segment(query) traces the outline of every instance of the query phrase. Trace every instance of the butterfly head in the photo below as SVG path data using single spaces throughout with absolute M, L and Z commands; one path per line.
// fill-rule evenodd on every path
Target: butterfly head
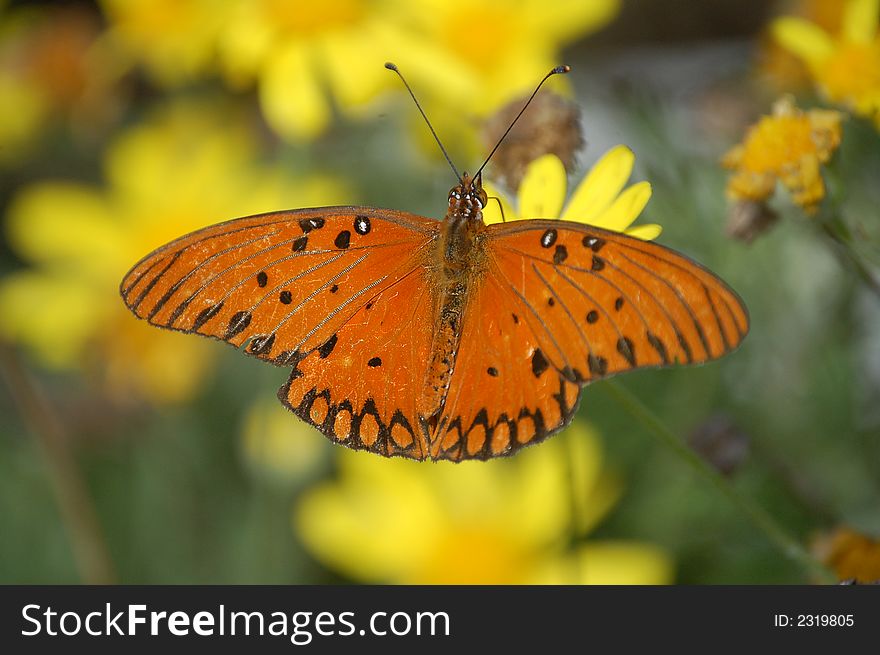
M 480 220 L 482 209 L 487 205 L 487 195 L 483 187 L 480 173 L 472 178 L 465 172 L 461 178 L 461 182 L 450 190 L 448 198 L 448 216 L 453 216 L 461 220 Z

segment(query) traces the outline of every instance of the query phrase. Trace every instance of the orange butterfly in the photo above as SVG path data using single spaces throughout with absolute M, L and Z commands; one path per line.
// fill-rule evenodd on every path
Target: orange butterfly
M 132 312 L 156 326 L 222 339 L 247 353 L 293 370 L 278 396 L 285 405 L 336 443 L 385 455 L 438 460 L 484 459 L 513 453 L 562 429 L 574 416 L 582 386 L 597 379 L 639 368 L 706 362 L 735 349 L 748 331 L 748 314 L 741 300 L 723 281 L 686 257 L 659 245 L 579 223 L 557 220 L 531 220 L 485 225 L 481 217 L 488 198 L 481 185 L 481 168 L 473 178 L 465 173 L 450 193 L 443 222 L 397 210 L 350 206 L 293 210 L 242 218 L 199 230 L 161 247 L 136 264 L 121 282 L 121 295 Z M 567 70 L 558 67 L 542 80 Z

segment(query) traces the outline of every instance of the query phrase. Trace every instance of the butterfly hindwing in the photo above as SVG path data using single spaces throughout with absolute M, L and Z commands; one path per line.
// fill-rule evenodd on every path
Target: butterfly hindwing
M 430 355 L 434 307 L 430 284 L 426 277 L 427 268 L 422 266 L 414 269 L 391 286 L 374 295 L 319 348 L 298 361 L 287 384 L 279 391 L 279 398 L 300 417 L 340 444 L 389 456 L 399 455 L 423 460 L 427 453 L 424 435 L 421 429 L 417 404 L 425 378 L 424 371 Z
M 485 458 L 512 453 L 521 446 L 537 442 L 568 424 L 576 406 L 582 384 L 636 368 L 698 363 L 718 358 L 738 346 L 748 330 L 748 316 L 742 301 L 724 282 L 689 259 L 663 246 L 575 222 L 530 220 L 488 227 L 486 268 L 468 304 L 456 366 L 434 450 L 440 458 Z

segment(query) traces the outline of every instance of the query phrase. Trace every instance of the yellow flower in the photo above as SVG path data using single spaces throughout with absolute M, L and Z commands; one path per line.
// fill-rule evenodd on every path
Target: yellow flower
M 809 88 L 812 84 L 812 80 L 804 62 L 792 52 L 783 46 L 774 38 L 772 27 L 762 31 L 758 47 L 759 71 L 777 92 L 794 92 Z M 796 0 L 798 1 L 786 3 L 786 9 L 791 15 L 795 15 L 815 24 L 829 32 L 839 31 L 845 4 L 838 0 Z
M 848 0 L 845 5 L 840 33 L 832 36 L 818 26 L 802 18 L 788 17 L 779 18 L 773 25 L 773 32 L 777 40 L 806 63 L 817 86 L 829 100 L 847 107 L 857 114 L 873 119 L 880 129 L 880 32 L 878 28 L 878 11 L 880 0 Z
M 263 112 L 270 125 L 282 136 L 291 139 L 313 138 L 325 131 L 332 117 L 330 97 L 335 99 L 340 109 L 348 110 L 373 98 L 386 82 L 382 73 L 381 51 L 389 52 L 388 31 L 381 10 L 385 2 L 370 3 L 359 0 L 329 0 L 319 3 L 296 3 L 279 0 L 237 0 L 232 3 L 231 10 L 220 34 L 220 53 L 223 70 L 234 85 L 242 86 L 256 80 Z
M 530 94 L 540 79 L 555 66 L 562 64 L 562 48 L 604 27 L 618 14 L 621 4 L 619 0 L 566 0 L 554 2 L 551 10 L 543 0 L 426 0 L 406 3 L 399 9 L 412 32 L 434 47 L 434 51 L 421 48 L 395 51 L 394 60 L 410 79 L 441 66 L 446 75 L 410 80 L 436 129 L 457 159 L 477 158 L 484 151 L 471 126 L 486 119 L 512 99 Z M 425 151 L 435 155 L 437 150 L 417 114 L 410 114 L 417 141 Z M 558 76 L 548 87 L 564 93 L 570 93 L 566 76 Z M 437 51 L 443 55 L 442 63 L 437 58 Z
M 354 579 L 365 581 L 421 584 L 556 583 L 670 583 L 673 569 L 669 558 L 656 547 L 635 542 L 587 541 L 571 545 L 572 528 L 582 535 L 598 523 L 620 496 L 620 484 L 602 471 L 602 455 L 597 438 L 584 424 L 574 423 L 563 438 L 557 438 L 514 459 L 431 465 L 402 460 L 384 460 L 360 453 L 339 450 L 339 480 L 319 484 L 301 497 L 294 516 L 294 527 L 311 553 L 326 565 Z
M 85 368 L 98 375 L 104 386 L 119 399 L 146 397 L 158 402 L 184 399 L 194 391 L 209 365 L 209 344 L 154 329 L 132 318 L 118 296 L 118 281 L 137 260 L 152 249 L 191 230 L 223 219 L 290 206 L 331 204 L 343 195 L 334 181 L 316 176 L 299 182 L 287 178 L 281 170 L 255 166 L 255 139 L 237 118 L 196 104 L 170 107 L 117 139 L 105 156 L 107 188 L 95 188 L 67 181 L 42 182 L 21 190 L 10 204 L 6 225 L 10 246 L 31 266 L 0 279 L 0 336 L 28 347 L 46 364 L 58 368 Z
M 265 119 L 282 136 L 291 140 L 312 139 L 326 131 L 335 109 L 351 119 L 375 113 L 369 105 L 381 92 L 400 84 L 382 65 L 388 58 L 397 62 L 415 87 L 443 102 L 444 111 L 435 113 L 441 120 L 450 107 L 461 108 L 455 120 L 462 125 L 461 112 L 485 115 L 515 94 L 525 92 L 558 61 L 559 48 L 606 24 L 618 12 L 620 0 L 566 0 L 549 11 L 541 0 L 425 0 L 421 3 L 402 0 L 326 0 L 318 4 L 281 0 L 101 0 L 111 28 L 109 40 L 118 46 L 121 56 L 143 61 L 153 77 L 163 84 L 176 84 L 220 70 L 236 89 L 256 84 Z
M 635 157 L 631 149 L 621 145 L 611 149 L 594 165 L 577 187 L 567 205 L 563 209 L 566 193 L 566 175 L 563 163 L 554 155 L 548 154 L 532 162 L 527 168 L 518 192 L 518 213 L 504 196 L 488 182 L 484 186 L 490 199 L 484 213 L 484 221 L 488 224 L 502 222 L 500 205 L 491 198 L 499 198 L 505 221 L 539 218 L 556 218 L 584 223 L 609 230 L 622 232 L 641 239 L 650 240 L 660 235 L 662 228 L 656 224 L 647 224 L 631 227 L 651 197 L 651 186 L 646 180 L 624 188 L 632 173 Z
M 121 69 L 138 61 L 143 63 L 154 80 L 163 85 L 179 85 L 201 77 L 215 69 L 215 58 L 218 35 L 228 14 L 229 0 L 99 0 L 109 25 L 106 38 L 115 48 L 120 59 L 117 64 Z
M 862 534 L 846 526 L 841 526 L 818 537 L 812 545 L 812 550 L 826 565 L 830 567 L 841 580 L 854 580 L 859 583 L 880 583 L 880 540 Z
M 456 64 L 455 71 L 468 90 L 462 108 L 466 111 L 485 116 L 516 95 L 531 91 L 535 85 L 551 68 L 562 63 L 559 59 L 561 47 L 603 27 L 615 17 L 620 7 L 620 0 L 565 0 L 554 2 L 551 10 L 544 0 L 425 0 L 421 2 L 405 3 L 401 10 L 415 32 L 421 34 L 451 55 Z M 404 71 L 417 67 L 418 53 L 402 53 L 399 63 Z M 441 101 L 450 99 L 446 87 L 435 89 Z
M 727 193 L 730 200 L 748 202 L 765 202 L 774 192 L 778 180 L 788 189 L 794 202 L 809 213 L 814 212 L 825 195 L 825 186 L 821 174 L 821 165 L 828 162 L 841 141 L 841 113 L 831 110 L 812 110 L 805 112 L 797 108 L 788 96 L 774 104 L 772 115 L 762 117 L 759 122 L 750 128 L 743 143 L 734 147 L 722 159 L 722 166 L 734 171 L 728 182 Z

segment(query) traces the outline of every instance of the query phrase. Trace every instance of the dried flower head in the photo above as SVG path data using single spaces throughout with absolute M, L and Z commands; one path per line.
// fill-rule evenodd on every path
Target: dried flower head
M 493 177 L 512 190 L 520 186 L 528 164 L 546 154 L 555 154 L 562 162 L 566 171 L 570 173 L 574 167 L 577 154 L 585 145 L 580 118 L 580 111 L 575 103 L 550 91 L 543 91 L 536 96 L 529 107 L 505 139 L 492 159 Z M 527 96 L 508 102 L 484 124 L 483 141 L 487 150 L 493 148 L 526 102 Z

